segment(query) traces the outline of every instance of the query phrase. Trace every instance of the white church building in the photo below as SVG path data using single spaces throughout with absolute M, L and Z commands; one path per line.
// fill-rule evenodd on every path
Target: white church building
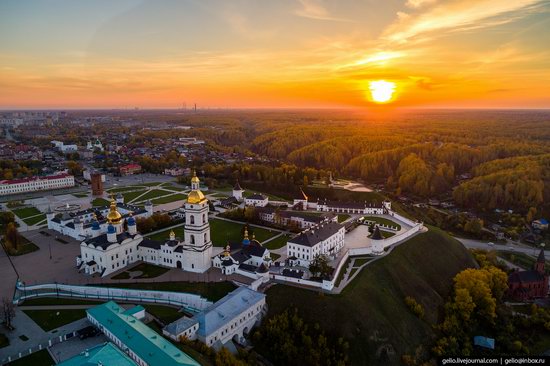
M 57 214 L 49 210 L 46 215 L 48 228 L 61 234 L 69 236 L 77 240 L 83 240 L 100 236 L 107 233 L 109 222 L 107 217 L 111 210 L 110 206 L 102 206 L 76 212 L 72 213 L 66 212 Z M 135 219 L 139 217 L 150 217 L 153 213 L 153 205 L 150 200 L 146 202 L 144 208 L 136 206 L 124 204 L 123 196 L 119 195 L 116 201 L 112 200 L 111 207 L 113 203 L 116 205 L 116 210 L 121 216 L 122 225 L 131 215 Z
M 186 222 L 183 241 L 176 239 L 175 234 L 171 231 L 169 240 L 165 242 L 151 240 L 143 237 L 138 233 L 134 217 L 130 215 L 127 221 L 127 231 L 123 230 L 123 217 L 117 208 L 116 202 L 112 200 L 107 219 L 107 233 L 82 241 L 81 246 L 81 253 L 76 259 L 77 268 L 87 274 L 94 274 L 98 273 L 102 276 L 106 276 L 135 262 L 140 261 L 167 267 L 178 268 L 187 271 L 201 273 L 206 271 L 211 267 L 212 247 L 208 217 L 209 206 L 208 201 L 199 188 L 199 179 L 195 174 L 191 181 L 191 191 L 185 204 Z

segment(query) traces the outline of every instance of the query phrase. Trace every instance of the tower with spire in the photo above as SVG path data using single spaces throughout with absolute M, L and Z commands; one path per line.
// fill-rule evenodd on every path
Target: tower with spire
M 203 273 L 211 267 L 212 245 L 208 216 L 209 208 L 208 200 L 200 190 L 200 181 L 194 170 L 191 182 L 191 191 L 188 195 L 187 201 L 184 206 L 185 208 L 185 218 L 184 241 L 182 248 L 183 259 L 182 268 L 187 271 Z
M 239 181 L 237 180 L 233 188 L 232 195 L 237 201 L 242 201 L 243 199 L 243 195 L 244 191 L 240 185 Z

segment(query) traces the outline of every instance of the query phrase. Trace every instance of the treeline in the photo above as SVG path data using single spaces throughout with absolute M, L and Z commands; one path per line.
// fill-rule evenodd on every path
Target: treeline
M 462 183 L 453 191 L 453 197 L 458 204 L 471 207 L 475 207 L 479 209 L 510 208 L 526 211 L 532 207 L 537 207 L 550 199 L 550 155 L 546 154 L 539 156 L 520 157 L 496 160 L 480 165 L 473 170 L 475 177 L 468 181 Z
M 33 160 L 23 161 L 4 160 L 0 160 L 0 180 L 30 177 L 38 174 L 42 166 L 42 162 Z
M 283 312 L 264 321 L 261 327 L 254 333 L 252 338 L 255 348 L 262 355 L 275 365 L 295 366 L 343 366 L 349 364 L 348 351 L 349 345 L 343 338 L 333 339 L 325 334 L 317 323 L 312 326 L 306 323 L 298 314 L 297 309 L 288 309 Z

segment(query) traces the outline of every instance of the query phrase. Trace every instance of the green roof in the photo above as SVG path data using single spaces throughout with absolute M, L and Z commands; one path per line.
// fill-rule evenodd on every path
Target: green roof
M 103 343 L 87 350 L 65 361 L 58 364 L 58 366 L 96 366 L 99 364 L 105 365 L 130 366 L 138 366 L 135 362 L 111 343 Z
M 113 301 L 99 305 L 87 310 L 87 313 L 106 329 L 110 332 L 149 365 L 176 366 L 200 366 L 197 362 L 185 353 L 180 350 L 162 336 L 137 319 Z

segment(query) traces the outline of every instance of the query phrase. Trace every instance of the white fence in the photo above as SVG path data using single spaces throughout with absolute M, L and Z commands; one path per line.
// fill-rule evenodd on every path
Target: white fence
M 414 226 L 410 229 L 400 234 L 397 234 L 391 237 L 381 240 L 384 249 L 394 244 L 405 240 L 415 234 L 422 229 L 423 225 L 420 223 L 414 223 Z M 369 246 L 371 247 L 355 248 L 349 250 L 349 254 L 353 256 L 362 255 L 367 255 L 376 254 L 378 253 L 373 253 L 373 246 Z
M 26 286 L 18 282 L 16 288 L 17 290 L 13 300 L 15 304 L 18 304 L 26 299 L 41 297 L 68 297 L 120 301 L 129 301 L 149 303 L 155 303 L 180 306 L 194 312 L 200 311 L 213 304 L 199 295 L 181 292 L 147 290 L 104 287 L 85 286 L 58 284 L 47 284 Z
M 356 248 L 352 248 L 346 251 L 335 270 L 332 280 L 328 281 L 319 282 L 273 274 L 271 274 L 271 279 L 287 282 L 305 285 L 325 289 L 323 290 L 331 291 L 334 287 L 340 272 L 350 256 L 369 255 L 376 255 L 383 254 L 383 250 L 379 253 L 374 253 L 373 251 L 374 247 L 372 245 L 368 247 Z M 411 228 L 404 232 L 382 240 L 380 240 L 382 247 L 380 248 L 384 249 L 392 245 L 405 240 L 417 233 L 423 228 L 423 224 L 409 219 L 391 210 L 388 215 L 406 224 L 411 226 Z M 386 228 L 390 228 L 385 225 L 380 225 Z
M 403 216 L 394 211 L 389 211 L 388 215 L 393 217 L 400 221 L 401 221 L 410 226 L 413 227 L 419 224 L 418 222 L 414 221 Z

